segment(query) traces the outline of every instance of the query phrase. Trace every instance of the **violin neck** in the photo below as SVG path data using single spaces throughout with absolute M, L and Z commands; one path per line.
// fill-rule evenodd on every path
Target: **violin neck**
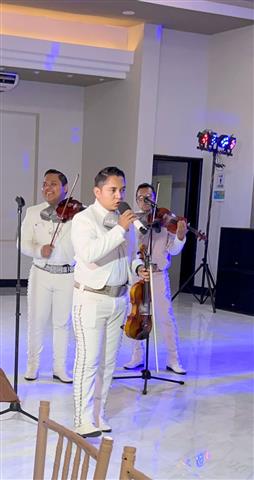
M 195 235 L 199 240 L 204 240 L 205 242 L 207 238 L 205 234 L 195 229 L 189 225 L 187 225 L 187 229 Z

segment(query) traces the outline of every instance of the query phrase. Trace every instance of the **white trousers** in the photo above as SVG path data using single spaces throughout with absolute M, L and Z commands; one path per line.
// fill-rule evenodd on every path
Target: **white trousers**
M 115 366 L 117 353 L 119 348 L 122 331 L 121 327 L 124 323 L 127 312 L 127 304 L 128 300 L 127 295 L 115 298 L 100 294 L 84 291 L 74 288 L 73 305 L 73 323 L 76 340 L 76 354 L 74 370 L 74 389 L 75 427 L 79 427 L 86 422 L 93 422 L 97 423 L 99 416 L 104 416 L 104 410 Z
M 155 316 L 157 331 L 160 329 L 167 348 L 167 355 L 166 364 L 168 365 L 179 362 L 179 355 L 178 334 L 176 322 L 171 301 L 171 292 L 168 271 L 161 272 L 154 272 L 153 275 L 154 302 Z M 134 342 L 132 358 L 142 362 L 143 359 L 143 353 L 144 349 L 143 342 L 135 340 Z
M 65 369 L 68 341 L 69 328 L 71 315 L 73 284 L 73 273 L 65 274 L 53 274 L 32 266 L 29 277 L 28 290 L 28 365 L 35 369 L 39 368 L 40 354 L 43 348 L 43 339 L 46 325 L 50 318 L 52 319 L 53 333 L 53 367 L 55 371 Z

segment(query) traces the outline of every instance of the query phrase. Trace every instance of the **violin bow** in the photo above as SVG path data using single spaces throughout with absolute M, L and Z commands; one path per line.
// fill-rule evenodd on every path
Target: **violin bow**
M 59 217 L 60 221 L 57 225 L 56 229 L 51 240 L 50 246 L 53 246 L 54 242 L 55 239 L 59 229 L 61 223 L 62 226 L 62 221 L 64 217 L 65 212 L 68 205 L 73 192 L 79 178 L 79 174 L 77 174 L 73 184 L 70 192 L 67 199 L 62 212 L 61 216 Z
M 151 262 L 149 262 L 150 280 L 151 302 L 152 308 L 153 330 L 154 345 L 155 357 L 156 371 L 158 374 L 159 370 L 158 359 L 157 336 L 157 329 L 155 315 L 155 307 L 154 294 L 153 279 L 153 275 Z M 152 226 L 155 219 L 156 211 L 156 207 L 158 199 L 160 185 L 159 181 L 156 186 L 156 193 L 155 206 L 153 209 L 152 222 Z M 150 250 L 151 235 L 149 238 L 148 249 L 148 253 Z

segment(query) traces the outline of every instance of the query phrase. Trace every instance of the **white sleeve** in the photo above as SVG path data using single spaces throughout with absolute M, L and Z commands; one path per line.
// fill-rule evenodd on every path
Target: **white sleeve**
M 107 232 L 101 232 L 99 236 L 93 221 L 89 217 L 77 214 L 72 221 L 71 237 L 75 253 L 80 259 L 86 263 L 93 263 L 103 258 L 121 244 L 125 241 L 125 230 L 119 225 L 117 225 Z
M 42 259 L 41 250 L 42 245 L 38 244 L 35 240 L 34 235 L 34 221 L 32 212 L 30 208 L 28 208 L 24 219 L 21 226 L 21 250 L 22 254 L 38 259 Z
M 166 249 L 170 255 L 174 256 L 175 255 L 179 254 L 182 250 L 184 246 L 186 241 L 186 237 L 182 240 L 178 239 L 178 238 L 176 234 L 172 234 L 168 232 L 168 236 Z

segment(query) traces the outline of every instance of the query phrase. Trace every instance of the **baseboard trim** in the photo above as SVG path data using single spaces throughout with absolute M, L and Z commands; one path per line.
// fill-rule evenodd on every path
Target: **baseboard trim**
M 17 279 L 0 279 L 0 288 L 3 288 L 16 287 L 17 281 Z M 27 287 L 28 281 L 27 279 L 21 279 L 20 282 L 21 287 Z

